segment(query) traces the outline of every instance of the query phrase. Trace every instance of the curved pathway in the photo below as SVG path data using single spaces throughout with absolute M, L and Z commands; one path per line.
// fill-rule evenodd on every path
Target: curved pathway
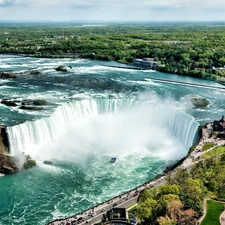
M 82 216 L 83 220 L 79 224 L 79 225 L 88 224 L 93 224 L 100 221 L 104 212 L 112 208 L 113 204 L 117 203 L 117 206 L 120 207 L 125 208 L 136 203 L 140 192 L 146 188 L 150 188 L 157 187 L 163 185 L 167 182 L 165 178 L 167 176 L 162 176 L 159 178 L 155 179 L 127 192 L 123 194 L 98 205 L 92 208 L 67 218 L 55 220 L 47 224 L 50 225 L 71 225 L 79 223 L 72 223 Z M 225 140 L 212 138 L 210 136 L 210 132 L 207 128 L 203 128 L 202 133 L 202 137 L 198 144 L 190 155 L 188 155 L 179 167 L 190 169 L 191 167 L 201 159 L 201 155 L 207 152 L 212 150 L 218 146 L 225 145 Z M 203 152 L 201 151 L 203 146 L 206 142 L 210 142 L 214 143 L 214 147 L 213 147 L 208 150 Z M 224 214 L 221 214 L 221 219 L 223 216 L 224 221 L 220 220 L 222 225 L 225 225 L 225 211 Z M 171 172 L 171 176 L 176 173 L 176 168 Z M 204 216 L 206 212 L 206 204 L 204 204 Z M 88 213 L 94 213 L 92 216 Z M 204 217 L 200 218 L 201 222 Z
M 209 198 L 205 198 L 203 202 L 203 213 L 202 217 L 198 220 L 198 224 L 202 224 L 201 223 L 205 217 L 207 212 L 207 201 L 211 199 Z M 221 225 L 225 225 L 225 202 L 221 201 L 214 200 L 212 201 L 223 203 L 224 205 L 224 210 L 221 214 L 219 218 L 220 223 Z
M 198 220 L 198 224 L 202 224 L 201 223 L 203 220 L 206 214 L 207 210 L 207 203 L 206 205 L 208 198 L 205 198 L 203 201 L 203 213 L 202 217 Z
M 220 216 L 220 223 L 221 225 L 225 225 L 225 209 L 224 211 Z

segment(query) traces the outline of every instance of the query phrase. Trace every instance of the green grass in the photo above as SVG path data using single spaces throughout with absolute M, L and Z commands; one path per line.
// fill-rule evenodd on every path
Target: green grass
M 219 217 L 220 215 L 224 210 L 224 204 L 222 203 L 216 202 L 212 200 L 208 200 L 207 203 L 207 212 L 205 217 L 201 224 L 202 225 L 220 225 Z
M 205 143 L 203 147 L 202 146 L 202 151 L 205 151 L 213 147 L 214 145 L 214 143 L 208 142 L 210 143 Z
M 204 159 L 207 159 L 217 155 L 220 155 L 225 153 L 225 146 L 219 146 L 217 147 L 211 151 L 208 152 L 202 155 L 203 160 Z

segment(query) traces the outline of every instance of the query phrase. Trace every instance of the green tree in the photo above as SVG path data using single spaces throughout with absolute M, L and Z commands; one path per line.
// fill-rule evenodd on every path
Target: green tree
M 167 216 L 163 217 L 162 216 L 158 218 L 157 219 L 157 223 L 158 221 L 159 225 L 176 225 L 176 222 L 171 219 Z
M 157 201 L 150 198 L 138 204 L 138 206 L 136 208 L 136 214 L 137 216 L 142 222 L 153 221 L 155 217 L 155 212 L 154 214 L 155 207 L 157 203 Z

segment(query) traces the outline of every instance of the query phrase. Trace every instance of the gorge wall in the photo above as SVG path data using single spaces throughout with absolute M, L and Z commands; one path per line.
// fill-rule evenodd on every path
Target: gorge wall
M 11 174 L 19 171 L 14 161 L 14 159 L 12 156 L 8 155 L 9 151 L 9 144 L 7 132 L 7 128 L 4 126 L 0 125 L 0 173 L 5 174 Z

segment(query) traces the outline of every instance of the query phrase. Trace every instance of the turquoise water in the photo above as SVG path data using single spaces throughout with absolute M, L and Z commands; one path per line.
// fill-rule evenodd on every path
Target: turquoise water
M 17 224 L 45 224 L 54 219 L 69 216 L 124 192 L 141 184 L 158 174 L 163 172 L 164 168 L 187 154 L 189 148 L 195 139 L 197 126 L 206 122 L 218 119 L 224 114 L 224 89 L 219 89 L 220 85 L 211 81 L 207 81 L 147 70 L 142 71 L 130 69 L 114 68 L 107 66 L 122 66 L 118 63 L 110 62 L 64 59 L 6 58 L 2 58 L 0 62 L 0 71 L 15 71 L 18 78 L 14 80 L 0 80 L 0 99 L 12 99 L 18 103 L 18 107 L 10 107 L 0 104 L 0 123 L 8 126 L 12 154 L 20 156 L 22 151 L 32 156 L 39 163 L 36 167 L 20 173 L 0 178 L 0 225 Z M 28 111 L 18 108 L 23 100 L 43 99 L 53 103 L 41 111 Z M 198 96 L 208 99 L 211 103 L 204 109 L 194 109 L 190 97 Z M 162 83 L 150 79 L 155 78 L 218 87 L 217 89 L 187 85 L 179 85 L 168 82 Z M 58 73 L 53 69 L 59 65 L 64 65 L 69 69 L 67 73 Z M 30 70 L 40 70 L 41 75 L 31 75 Z M 53 160 L 53 165 L 44 165 L 43 160 Z M 117 162 L 113 164 L 109 163 L 110 158 L 117 156 Z

